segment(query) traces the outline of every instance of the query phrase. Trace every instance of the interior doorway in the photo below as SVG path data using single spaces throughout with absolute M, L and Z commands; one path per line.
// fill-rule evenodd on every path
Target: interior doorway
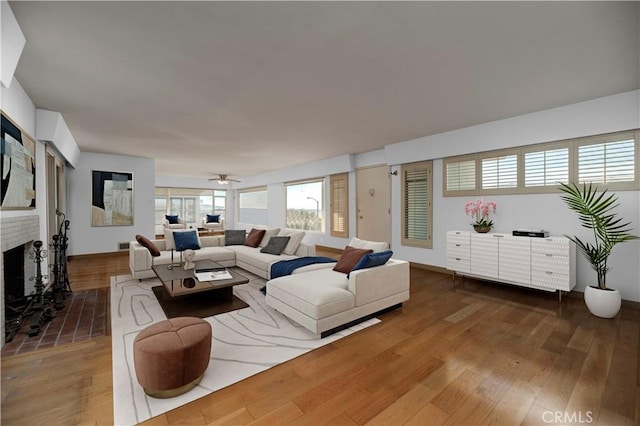
M 385 241 L 390 243 L 391 239 L 391 221 L 390 217 L 391 197 L 389 166 L 384 165 L 361 168 L 356 170 L 356 200 L 357 222 L 356 234 L 358 238 L 373 241 Z

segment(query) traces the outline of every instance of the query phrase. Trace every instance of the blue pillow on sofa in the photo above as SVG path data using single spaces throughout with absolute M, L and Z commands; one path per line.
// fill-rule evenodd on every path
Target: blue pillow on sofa
M 179 224 L 178 215 L 165 215 L 165 217 L 167 220 L 169 224 Z
M 209 223 L 219 223 L 220 221 L 220 215 L 215 215 L 207 214 L 207 218 L 206 222 Z
M 360 260 L 353 268 L 351 272 L 361 269 L 371 268 L 377 266 L 383 265 L 392 257 L 393 253 L 391 250 L 386 250 L 388 251 L 376 252 L 364 255 Z M 349 276 L 347 274 L 347 279 Z
M 176 251 L 183 251 L 189 249 L 197 250 L 200 249 L 197 232 L 194 229 L 193 231 L 181 232 L 173 232 L 173 236 L 175 244 Z

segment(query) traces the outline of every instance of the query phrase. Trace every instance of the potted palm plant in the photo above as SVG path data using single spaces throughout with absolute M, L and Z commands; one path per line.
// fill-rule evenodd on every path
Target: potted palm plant
M 607 194 L 606 190 L 599 193 L 598 188 L 590 183 L 579 186 L 572 182 L 568 184 L 560 183 L 560 189 L 565 193 L 560 197 L 568 206 L 572 210 L 577 213 L 581 226 L 593 230 L 594 243 L 586 242 L 575 236 L 564 235 L 575 243 L 579 250 L 583 254 L 597 274 L 597 286 L 586 286 L 584 296 L 586 305 L 592 314 L 605 318 L 613 318 L 619 311 L 621 304 L 621 297 L 618 291 L 607 287 L 606 280 L 607 273 L 610 269 L 607 262 L 613 248 L 616 244 L 639 238 L 631 233 L 630 222 L 622 223 L 622 219 L 613 211 L 618 205 L 618 197 L 614 194 Z

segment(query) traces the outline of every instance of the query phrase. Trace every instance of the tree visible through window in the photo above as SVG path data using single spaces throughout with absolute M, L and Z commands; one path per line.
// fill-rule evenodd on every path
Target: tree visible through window
M 324 178 L 310 181 L 290 183 L 285 184 L 286 190 L 286 228 L 307 230 L 317 232 L 324 232 L 324 204 L 323 200 L 324 186 Z

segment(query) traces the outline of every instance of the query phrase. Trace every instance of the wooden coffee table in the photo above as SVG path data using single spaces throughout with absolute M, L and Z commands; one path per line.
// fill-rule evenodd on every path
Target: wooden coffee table
M 227 269 L 232 278 L 228 279 L 211 281 L 200 281 L 195 278 L 193 269 L 185 271 L 182 266 L 176 266 L 169 270 L 166 265 L 157 265 L 152 268 L 156 275 L 163 285 L 151 288 L 168 318 L 173 318 L 179 316 L 192 316 L 205 317 L 250 306 L 233 294 L 233 286 L 248 283 L 249 279 L 232 269 Z M 210 260 L 195 261 L 196 270 L 209 270 L 226 269 L 222 265 Z

